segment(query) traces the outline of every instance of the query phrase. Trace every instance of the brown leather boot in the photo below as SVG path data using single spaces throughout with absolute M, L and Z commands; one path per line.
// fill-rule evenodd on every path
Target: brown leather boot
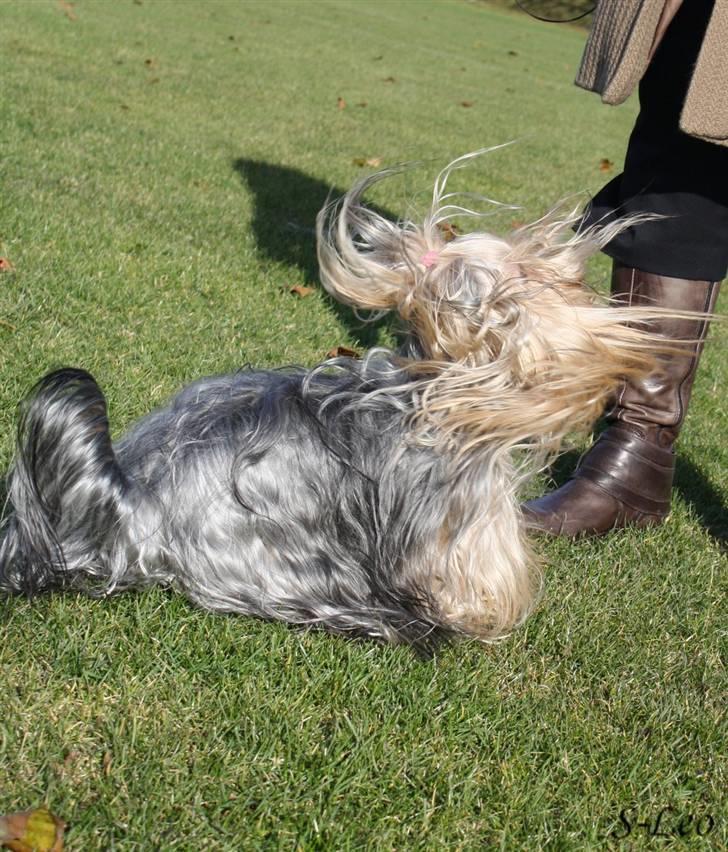
M 556 491 L 523 505 L 524 518 L 529 529 L 565 536 L 596 535 L 629 525 L 644 526 L 660 524 L 669 513 L 675 462 L 674 444 L 684 420 L 698 363 L 709 324 L 708 320 L 670 320 L 656 320 L 650 327 L 673 341 L 687 340 L 684 354 L 659 356 L 659 370 L 641 380 L 625 383 L 607 417 L 608 426 L 581 461 L 573 477 Z M 615 264 L 612 279 L 612 295 L 627 305 L 646 305 L 700 312 L 713 312 L 720 282 L 696 281 L 664 277 Z

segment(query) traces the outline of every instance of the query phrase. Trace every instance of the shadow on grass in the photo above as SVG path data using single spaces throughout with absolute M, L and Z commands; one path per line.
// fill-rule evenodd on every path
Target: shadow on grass
M 721 495 L 693 462 L 683 457 L 678 457 L 675 478 L 675 487 L 681 497 L 692 510 L 704 528 L 719 545 L 723 551 L 728 549 L 728 507 L 723 503 Z
M 582 452 L 575 450 L 569 450 L 554 461 L 548 471 L 548 476 L 549 490 L 554 490 L 565 484 L 573 474 L 581 457 Z
M 244 158 L 233 160 L 233 167 L 253 194 L 254 198 L 253 229 L 259 251 L 271 260 L 300 268 L 307 284 L 318 284 L 319 278 L 316 251 L 315 222 L 317 214 L 326 202 L 330 194 L 334 198 L 344 195 L 344 190 L 330 186 L 295 169 Z M 395 317 L 388 316 L 370 323 L 364 323 L 356 317 L 352 310 L 327 296 L 329 304 L 348 331 L 366 347 L 376 345 L 381 328 L 397 332 Z M 390 219 L 396 218 L 393 214 L 374 206 L 375 210 Z

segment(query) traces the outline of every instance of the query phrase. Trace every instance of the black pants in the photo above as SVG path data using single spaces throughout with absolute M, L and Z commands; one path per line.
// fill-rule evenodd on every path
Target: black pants
M 713 4 L 713 0 L 683 0 L 639 86 L 640 112 L 630 138 L 623 173 L 606 185 L 595 197 L 585 213 L 584 224 L 606 223 L 624 215 L 643 212 L 660 214 L 670 217 L 629 228 L 605 247 L 604 252 L 625 265 L 658 275 L 697 280 L 723 280 L 728 268 L 728 147 L 698 140 L 679 130 L 679 117 Z

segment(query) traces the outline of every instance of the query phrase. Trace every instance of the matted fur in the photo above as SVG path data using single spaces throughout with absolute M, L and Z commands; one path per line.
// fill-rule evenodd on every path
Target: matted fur
M 660 310 L 612 306 L 583 285 L 585 261 L 627 223 L 571 234 L 574 216 L 553 213 L 504 237 L 476 231 L 446 242 L 439 226 L 451 214 L 465 212 L 446 192 L 447 175 L 473 154 L 452 163 L 437 179 L 432 207 L 422 222 L 390 222 L 362 204 L 362 193 L 389 171 L 367 178 L 318 217 L 318 247 L 323 285 L 339 300 L 357 308 L 397 312 L 410 328 L 413 340 L 400 354 L 376 349 L 361 360 L 335 358 L 311 370 L 247 371 L 195 381 L 162 409 L 147 416 L 112 447 L 103 395 L 91 375 L 81 370 L 58 370 L 40 381 L 24 406 L 9 487 L 10 512 L 0 535 L 0 589 L 28 593 L 60 586 L 100 595 L 156 583 L 174 586 L 207 609 L 248 614 L 394 641 L 426 642 L 440 634 L 461 633 L 483 639 L 499 638 L 521 622 L 532 608 L 540 583 L 538 566 L 527 541 L 519 508 L 519 488 L 568 433 L 589 427 L 620 380 L 651 367 L 650 353 L 659 343 L 643 325 Z

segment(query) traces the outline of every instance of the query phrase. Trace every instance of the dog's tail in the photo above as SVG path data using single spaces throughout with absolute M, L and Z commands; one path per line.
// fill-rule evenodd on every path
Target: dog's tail
M 83 370 L 63 369 L 51 373 L 40 380 L 22 406 L 16 457 L 8 479 L 8 500 L 11 510 L 0 531 L 0 590 L 28 594 L 56 587 L 83 587 L 93 592 L 95 577 L 99 588 L 106 585 L 113 572 L 114 554 L 126 485 L 112 448 L 104 396 L 92 376 Z

